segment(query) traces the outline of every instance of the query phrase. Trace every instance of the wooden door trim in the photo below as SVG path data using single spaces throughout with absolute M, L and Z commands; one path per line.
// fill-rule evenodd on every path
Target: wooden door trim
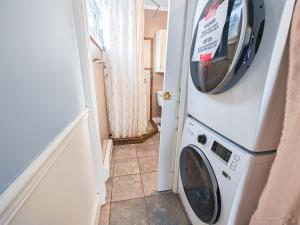
M 145 37 L 144 40 L 146 40 L 150 41 L 151 45 L 151 49 L 150 54 L 151 54 L 150 61 L 150 67 L 152 68 L 143 68 L 146 70 L 150 71 L 150 122 L 152 121 L 153 123 L 152 118 L 152 113 L 153 109 L 152 105 L 153 95 L 153 66 L 154 62 L 153 61 L 154 57 L 153 56 L 154 52 L 152 51 L 154 51 L 153 42 L 153 38 L 151 38 Z

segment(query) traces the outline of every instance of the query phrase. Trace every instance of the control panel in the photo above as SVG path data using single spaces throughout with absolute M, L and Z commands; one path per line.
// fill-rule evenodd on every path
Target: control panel
M 214 142 L 212 146 L 211 150 L 216 154 L 223 160 L 227 163 L 228 163 L 231 157 L 232 153 L 231 151 L 226 148 L 222 145 L 215 141 Z
M 240 161 L 240 157 L 238 154 L 234 154 L 232 158 L 232 151 L 231 151 L 222 145 L 220 144 L 216 141 L 214 141 L 211 149 L 217 156 L 228 164 L 230 162 L 229 166 L 232 171 L 236 171 L 235 170 L 238 164 L 239 159 Z M 231 159 L 231 163 L 230 161 Z

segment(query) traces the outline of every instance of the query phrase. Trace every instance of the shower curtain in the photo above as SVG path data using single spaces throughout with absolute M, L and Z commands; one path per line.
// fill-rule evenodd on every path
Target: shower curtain
M 102 17 L 103 31 L 105 50 L 105 55 L 107 66 L 107 72 L 109 75 L 106 81 L 107 91 L 107 96 L 110 126 L 113 138 L 119 138 L 136 137 L 145 134 L 147 129 L 147 117 L 146 86 L 143 65 L 143 52 L 144 26 L 144 12 L 142 0 L 102 0 L 102 7 L 103 13 Z
M 284 127 L 276 158 L 272 167 L 268 181 L 259 202 L 257 210 L 251 220 L 251 225 L 293 225 L 300 224 L 300 62 L 300 5 L 300 1 L 297 1 L 291 28 L 289 54 L 289 69 L 286 107 Z

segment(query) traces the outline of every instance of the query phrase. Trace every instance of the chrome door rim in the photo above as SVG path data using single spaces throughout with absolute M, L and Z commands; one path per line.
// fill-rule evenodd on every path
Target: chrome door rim
M 212 89 L 207 91 L 198 86 L 198 81 L 191 77 L 194 84 L 197 89 L 201 92 L 207 94 L 219 94 L 225 92 L 236 84 L 247 71 L 252 62 L 259 47 L 261 42 L 264 30 L 265 17 L 264 0 L 255 1 L 253 0 L 240 0 L 242 1 L 241 5 L 242 9 L 241 18 L 241 26 L 240 35 L 236 50 L 233 59 L 227 72 L 219 83 Z M 191 69 L 192 63 L 191 59 L 193 50 L 191 50 L 190 61 L 190 76 L 192 76 L 192 71 Z M 196 34 L 197 28 L 193 32 L 193 41 Z M 190 48 L 193 49 L 193 44 Z M 201 86 L 201 81 L 199 83 Z
M 214 197 L 214 203 L 215 209 L 212 218 L 209 222 L 209 224 L 213 224 L 216 223 L 219 217 L 221 209 L 220 201 L 221 199 L 220 195 L 219 190 L 217 179 L 214 172 L 212 167 L 209 161 L 201 149 L 194 145 L 188 145 L 182 149 L 181 154 L 186 149 L 191 149 L 195 151 L 200 157 L 203 160 L 206 167 L 208 171 L 209 175 L 212 185 Z M 179 174 L 180 172 L 181 183 L 183 186 L 182 182 L 181 163 L 179 163 L 180 165 Z M 189 203 L 189 200 L 184 189 L 185 196 Z M 181 155 L 180 157 L 180 162 L 181 160 Z M 195 210 L 191 207 L 193 211 Z M 198 216 L 197 214 L 197 217 L 201 220 Z
M 207 92 L 207 94 L 213 94 L 217 93 L 225 87 L 229 80 L 231 80 L 234 74 L 233 71 L 237 64 L 240 59 L 242 51 L 247 41 L 246 39 L 245 41 L 245 37 L 248 26 L 249 28 L 248 19 L 248 1 L 246 0 L 242 0 L 242 19 L 241 36 L 240 34 L 239 42 L 237 48 L 236 53 L 228 71 L 221 83 L 211 91 Z

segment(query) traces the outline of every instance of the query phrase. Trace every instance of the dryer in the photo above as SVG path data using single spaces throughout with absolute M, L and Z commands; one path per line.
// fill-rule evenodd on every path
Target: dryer
M 288 57 L 285 51 L 289 28 L 295 0 L 204 0 L 198 2 L 194 20 L 190 58 L 190 72 L 188 84 L 187 107 L 187 113 L 217 132 L 250 151 L 259 152 L 275 150 L 278 144 L 282 127 L 286 85 Z
M 193 225 L 204 225 L 208 224 L 225 225 L 242 225 L 249 224 L 250 219 L 256 208 L 259 198 L 267 179 L 271 165 L 274 159 L 274 153 L 270 152 L 263 154 L 255 155 L 243 150 L 238 146 L 229 141 L 193 119 L 189 117 L 186 121 L 183 133 L 179 164 L 179 194 L 189 217 Z

